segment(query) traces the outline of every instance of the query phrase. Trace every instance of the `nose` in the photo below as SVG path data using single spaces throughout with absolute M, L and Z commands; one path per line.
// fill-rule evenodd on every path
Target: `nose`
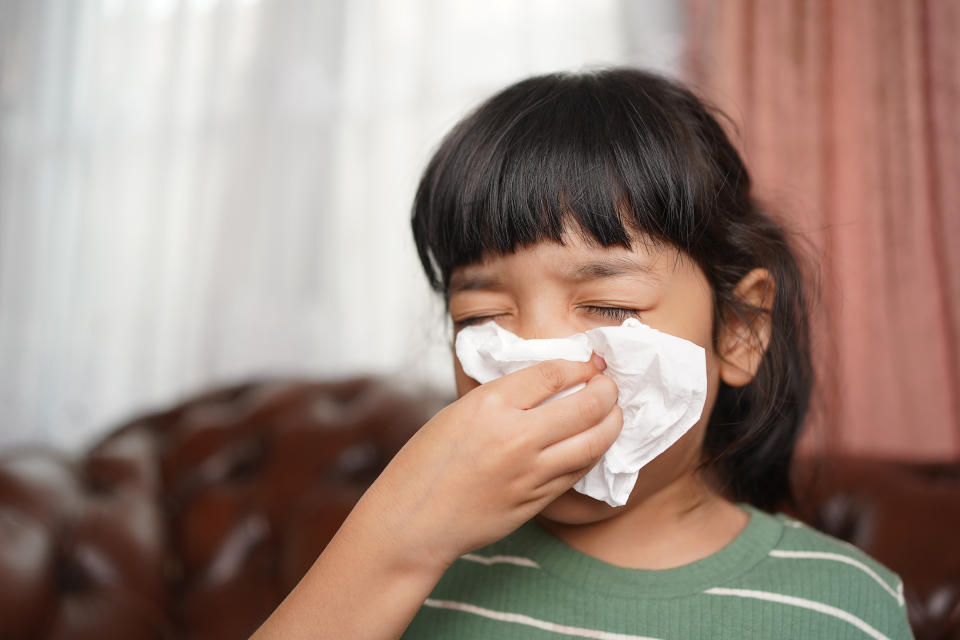
M 573 325 L 570 320 L 556 310 L 532 310 L 520 316 L 516 329 L 516 335 L 525 339 L 562 338 L 575 334 L 582 330 Z

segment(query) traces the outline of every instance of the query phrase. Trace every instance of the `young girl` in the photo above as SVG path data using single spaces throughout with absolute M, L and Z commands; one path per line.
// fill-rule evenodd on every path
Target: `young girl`
M 535 77 L 511 86 L 479 107 L 446 137 L 427 168 L 414 203 L 413 231 L 430 284 L 445 297 L 455 330 L 490 320 L 524 339 L 564 337 L 631 318 L 702 347 L 706 355 L 707 395 L 701 418 L 686 434 L 641 470 L 627 504 L 616 508 L 570 489 L 599 460 L 623 427 L 616 389 L 598 356 L 587 362 L 545 361 L 480 386 L 455 365 L 459 399 L 439 413 L 411 439 L 367 492 L 307 575 L 257 633 L 264 638 L 779 638 L 910 638 L 899 578 L 865 555 L 787 518 L 767 514 L 789 496 L 788 471 L 812 384 L 805 303 L 800 271 L 783 230 L 751 200 L 749 174 L 719 124 L 694 95 L 674 82 L 633 69 Z M 548 398 L 583 382 L 582 390 L 545 403 Z

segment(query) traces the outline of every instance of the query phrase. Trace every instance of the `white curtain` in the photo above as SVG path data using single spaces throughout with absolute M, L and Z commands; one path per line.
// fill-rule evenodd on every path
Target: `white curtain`
M 332 377 L 364 372 L 391 375 L 407 381 L 450 387 L 449 335 L 440 304 L 427 291 L 409 232 L 409 209 L 419 173 L 442 134 L 474 103 L 513 80 L 538 72 L 631 62 L 672 72 L 679 58 L 681 23 L 671 0 L 637 3 L 613 0 L 100 0 L 0 0 L 0 438 L 0 442 L 47 440 L 72 449 L 139 412 L 155 409 L 212 386 L 264 376 Z

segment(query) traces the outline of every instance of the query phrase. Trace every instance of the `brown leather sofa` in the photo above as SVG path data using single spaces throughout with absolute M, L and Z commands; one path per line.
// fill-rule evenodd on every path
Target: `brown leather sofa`
M 443 403 L 440 397 L 402 393 L 395 386 L 370 378 L 333 383 L 270 382 L 242 385 L 203 395 L 174 409 L 137 419 L 112 432 L 77 459 L 69 458 L 43 447 L 20 447 L 0 454 L 0 639 L 243 638 L 250 634 L 310 566 L 363 491 L 402 444 Z M 800 516 L 822 530 L 857 544 L 901 574 L 917 639 L 960 638 L 960 464 L 915 464 L 849 459 L 802 461 L 796 469 Z

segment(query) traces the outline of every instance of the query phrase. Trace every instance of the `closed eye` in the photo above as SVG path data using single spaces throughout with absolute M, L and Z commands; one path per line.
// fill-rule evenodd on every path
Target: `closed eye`
M 453 326 L 456 331 L 468 326 L 481 324 L 506 314 L 490 314 L 488 315 L 484 315 L 465 318 L 453 322 Z
M 640 309 L 634 308 L 592 305 L 583 305 L 578 307 L 590 314 L 606 320 L 621 322 L 631 317 L 641 319 Z M 468 326 L 481 324 L 487 322 L 508 314 L 487 314 L 460 319 L 453 322 L 453 326 L 456 331 Z
M 602 306 L 590 305 L 585 305 L 580 307 L 589 313 L 603 318 L 621 322 L 631 317 L 640 319 L 640 309 L 621 307 Z

